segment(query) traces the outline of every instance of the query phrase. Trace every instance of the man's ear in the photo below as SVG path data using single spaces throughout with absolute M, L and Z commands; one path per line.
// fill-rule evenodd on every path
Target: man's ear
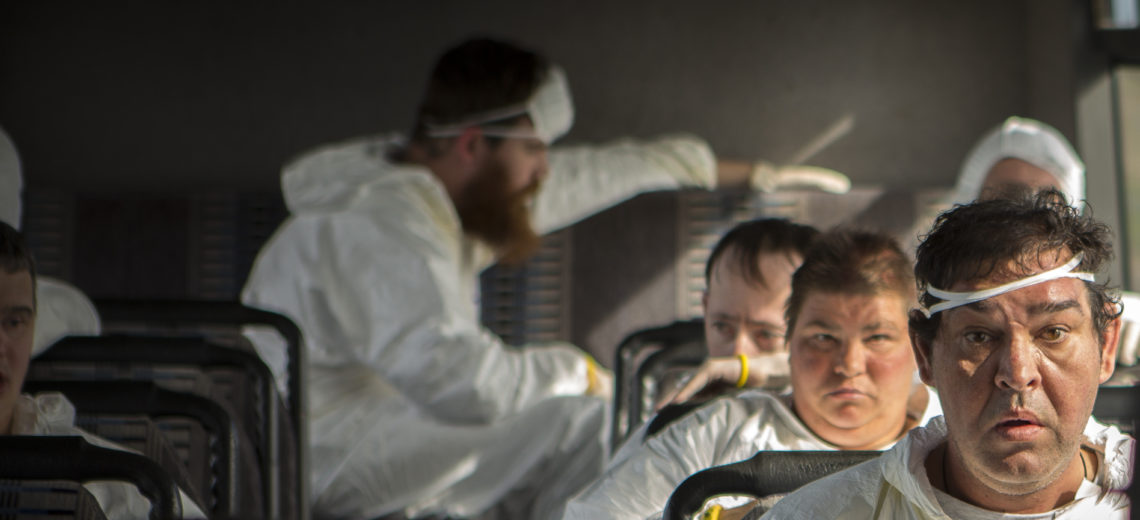
M 455 139 L 453 146 L 456 153 L 464 165 L 471 166 L 478 164 L 482 159 L 482 155 L 486 149 L 486 142 L 481 128 L 477 126 L 472 126 L 463 130 Z
M 907 328 L 915 358 L 921 380 L 926 384 L 933 387 L 932 355 L 931 344 L 922 340 L 916 330 L 912 326 Z M 919 310 L 911 310 L 911 321 L 918 319 L 926 319 Z
M 1100 347 L 1101 351 L 1100 364 L 1100 383 L 1104 383 L 1113 375 L 1115 367 L 1119 340 L 1123 322 L 1122 317 L 1118 316 L 1107 324 L 1104 331 L 1099 339 L 1101 342 Z

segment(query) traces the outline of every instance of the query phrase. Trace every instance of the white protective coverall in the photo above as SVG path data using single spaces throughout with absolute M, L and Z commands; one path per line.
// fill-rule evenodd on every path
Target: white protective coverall
M 943 417 L 938 417 L 923 428 L 915 428 L 902 440 L 880 457 L 817 481 L 787 496 L 762 518 L 767 519 L 814 519 L 823 518 L 846 519 L 994 519 L 1007 517 L 966 504 L 936 489 L 931 485 L 925 469 L 926 456 L 947 439 L 947 431 Z M 1109 491 L 1126 487 L 1131 479 L 1133 453 L 1135 441 L 1114 427 L 1103 425 L 1091 417 L 1085 428 L 1083 444 L 1097 452 L 1100 460 L 1094 482 L 1084 481 L 1073 502 L 1055 510 L 1044 518 L 1069 519 L 1128 519 L 1128 499 L 1123 493 Z
M 762 450 L 836 450 L 835 446 L 821 439 L 803 424 L 790 408 L 790 394 L 776 395 L 759 389 L 715 400 L 680 418 L 639 445 L 627 443 L 622 450 L 632 452 L 618 454 L 604 476 L 567 504 L 563 520 L 658 518 L 675 488 L 693 473 L 715 466 L 746 460 Z M 942 412 L 937 396 L 930 391 L 930 399 L 918 422 L 922 424 Z
M 1002 160 L 1009 158 L 1022 160 L 1050 173 L 1056 180 L 1062 192 L 1074 207 L 1082 206 L 1085 199 L 1085 166 L 1068 141 L 1054 128 L 1039 121 L 1014 116 L 1007 119 L 1002 124 L 986 133 L 970 151 L 964 161 L 949 204 L 968 204 L 977 198 L 992 167 Z
M 82 436 L 91 444 L 108 448 L 129 451 L 111 442 L 76 427 L 74 406 L 60 393 L 46 392 L 33 396 L 24 393 L 17 402 L 13 415 L 12 430 L 13 435 L 60 436 Z M 133 484 L 113 481 L 93 481 L 83 485 L 92 494 L 109 520 L 148 519 L 151 506 L 149 501 Z M 206 518 L 200 507 L 181 490 L 182 518 Z
M 23 185 L 21 163 L 16 147 L 4 130 L 0 127 L 0 219 L 17 229 L 20 229 L 20 221 L 22 214 L 22 193 Z
M 36 324 L 34 335 L 32 355 L 37 356 L 57 341 L 69 335 L 85 335 L 96 336 L 101 334 L 101 321 L 93 303 L 82 291 L 70 284 L 54 278 L 37 276 L 36 283 Z
M 311 483 L 316 515 L 349 518 L 372 517 L 394 512 L 445 512 L 454 516 L 475 516 L 497 505 L 503 517 L 551 518 L 558 514 L 567 498 L 602 472 L 607 402 L 583 395 L 588 385 L 585 353 L 563 342 L 512 349 L 478 323 L 477 274 L 494 260 L 491 250 L 464 234 L 455 209 L 441 183 L 424 167 L 390 163 L 385 153 L 400 140 L 394 137 L 362 139 L 319 149 L 286 166 L 283 175 L 284 196 L 291 215 L 259 254 L 242 296 L 246 304 L 283 313 L 297 322 L 304 334 L 308 374 Z M 550 174 L 533 204 L 533 221 L 538 232 L 548 232 L 645 191 L 691 186 L 710 187 L 715 181 L 715 159 L 706 144 L 694 138 L 678 137 L 643 143 L 624 141 L 601 147 L 566 147 L 549 152 Z M 249 336 L 284 388 L 286 358 L 281 345 L 263 333 Z

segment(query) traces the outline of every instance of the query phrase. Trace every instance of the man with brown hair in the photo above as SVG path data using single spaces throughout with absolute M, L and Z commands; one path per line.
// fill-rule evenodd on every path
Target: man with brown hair
M 786 308 L 788 362 L 790 373 L 790 392 L 750 390 L 710 401 L 633 445 L 627 444 L 603 476 L 568 503 L 563 520 L 628 519 L 650 518 L 663 509 L 671 493 L 687 476 L 710 467 L 742 461 L 764 450 L 853 450 L 886 449 L 912 428 L 940 412 L 936 398 L 913 386 L 915 361 L 906 332 L 907 311 L 912 305 L 914 294 L 909 260 L 894 240 L 884 235 L 853 231 L 832 231 L 821 234 L 805 251 L 802 263 L 792 278 Z M 733 514 L 743 513 L 740 497 L 718 497 L 709 502 L 731 507 Z M 920 407 L 911 408 L 907 397 L 919 391 L 924 398 Z
M 1112 376 L 1120 324 L 1118 301 L 1093 276 L 1112 255 L 1106 226 L 1082 216 L 1054 189 L 1036 195 L 988 200 L 960 206 L 940 216 L 918 250 L 915 271 L 922 309 L 911 312 L 909 330 L 922 379 L 941 393 L 944 416 L 916 430 L 880 458 L 813 483 L 784 499 L 768 516 L 776 518 L 998 518 L 1009 513 L 1044 518 L 1128 518 L 1128 499 L 1118 491 L 1130 482 L 1135 441 L 1091 417 L 1099 385 Z
M 473 517 L 493 510 L 499 517 L 540 518 L 552 516 L 566 498 L 602 471 L 606 398 L 611 387 L 609 375 L 576 346 L 560 343 L 513 348 L 479 325 L 476 303 L 477 273 L 495 261 L 520 262 L 535 250 L 537 237 L 646 190 L 714 186 L 718 174 L 747 178 L 749 167 L 716 162 L 707 144 L 690 136 L 547 151 L 550 144 L 572 126 L 573 112 L 564 73 L 537 54 L 504 42 L 476 38 L 446 51 L 434 68 L 409 139 L 393 136 L 361 139 L 309 152 L 286 166 L 281 180 L 291 215 L 259 255 L 243 293 L 245 303 L 280 312 L 297 321 L 304 333 L 307 359 L 312 492 L 317 516 L 356 518 L 399 513 Z M 258 331 L 250 338 L 283 383 L 284 349 Z

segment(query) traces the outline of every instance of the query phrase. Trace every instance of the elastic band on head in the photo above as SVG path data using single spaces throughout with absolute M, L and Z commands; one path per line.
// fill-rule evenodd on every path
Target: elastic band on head
M 1061 278 L 1074 278 L 1093 283 L 1095 279 L 1094 273 L 1082 272 L 1073 272 L 1083 259 L 1083 254 L 1077 254 L 1068 262 L 1057 268 L 991 288 L 977 291 L 963 292 L 951 292 L 932 287 L 926 288 L 926 293 L 944 301 L 929 307 L 923 307 L 919 310 L 928 318 L 937 313 L 946 310 L 988 299 L 1009 292 L 1033 285 Z
M 558 66 L 552 66 L 549 70 L 546 79 L 526 102 L 512 105 L 470 115 L 459 121 L 445 124 L 425 124 L 428 137 L 454 137 L 459 135 L 467 128 L 522 115 L 529 116 L 534 127 L 533 131 L 529 131 L 491 126 L 484 126 L 484 135 L 509 138 L 530 138 L 537 139 L 548 145 L 568 131 L 572 125 L 574 116 L 573 106 L 564 72 Z

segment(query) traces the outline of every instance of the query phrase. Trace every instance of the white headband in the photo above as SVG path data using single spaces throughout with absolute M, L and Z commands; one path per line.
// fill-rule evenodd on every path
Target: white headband
M 977 291 L 965 292 L 954 292 L 946 291 L 932 287 L 927 287 L 926 294 L 945 300 L 928 308 L 921 308 L 920 311 L 928 318 L 937 313 L 946 310 L 988 299 L 1008 292 L 1044 282 L 1062 278 L 1076 278 L 1084 281 L 1091 282 L 1095 279 L 1094 274 L 1085 272 L 1072 272 L 1081 262 L 1084 254 L 1077 254 L 1069 261 L 1060 267 L 992 288 Z
M 534 127 L 532 132 L 510 127 L 490 126 L 483 127 L 483 135 L 511 138 L 532 138 L 537 139 L 548 145 L 570 130 L 574 117 L 574 111 L 565 74 L 560 67 L 551 66 L 545 80 L 526 102 L 484 112 L 472 115 L 458 122 L 439 125 L 427 124 L 429 137 L 452 137 L 460 135 L 466 128 L 521 115 L 529 115 Z

